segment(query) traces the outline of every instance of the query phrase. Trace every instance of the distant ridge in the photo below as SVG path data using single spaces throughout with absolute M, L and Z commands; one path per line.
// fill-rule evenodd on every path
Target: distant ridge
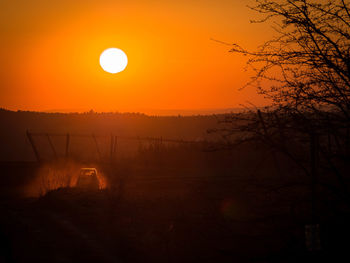
M 141 111 L 143 113 L 150 115 L 170 116 L 179 115 L 187 116 L 192 115 L 209 115 L 216 114 L 235 113 L 243 111 L 244 111 L 244 108 L 226 108 L 222 109 L 196 109 L 192 110 L 172 109 L 167 110 L 159 109 L 153 109 L 155 110 L 150 109 Z
M 130 113 L 139 113 L 154 116 L 176 116 L 180 115 L 184 116 L 199 115 L 210 115 L 217 114 L 236 113 L 241 112 L 245 110 L 245 108 L 223 108 L 221 109 L 166 109 L 138 109 L 131 111 L 104 111 L 107 112 Z M 88 109 L 49 109 L 42 112 L 53 113 L 77 113 L 90 112 L 94 112 L 94 110 Z M 95 112 L 100 112 L 99 110 Z

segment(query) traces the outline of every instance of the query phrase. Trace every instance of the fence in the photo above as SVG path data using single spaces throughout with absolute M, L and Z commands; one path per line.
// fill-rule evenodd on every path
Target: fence
M 153 143 L 157 145 L 162 145 L 166 143 L 170 144 L 177 144 L 196 145 L 200 144 L 209 143 L 205 140 L 181 140 L 159 137 L 119 136 L 111 134 L 111 135 L 82 134 L 70 133 L 56 133 L 34 132 L 27 131 L 26 134 L 32 148 L 37 161 L 39 162 L 43 160 L 43 157 L 39 150 L 39 148 L 34 138 L 37 137 L 45 138 L 48 144 L 52 154 L 54 158 L 62 157 L 66 158 L 70 157 L 70 151 L 72 140 L 77 138 L 90 139 L 90 143 L 92 141 L 99 160 L 107 159 L 104 158 L 98 141 L 102 139 L 109 140 L 109 157 L 111 161 L 114 160 L 118 149 L 118 143 L 122 140 L 127 140 L 139 142 L 144 142 Z M 59 152 L 56 148 L 52 138 L 56 137 L 63 138 L 65 147 L 63 156 L 60 156 Z

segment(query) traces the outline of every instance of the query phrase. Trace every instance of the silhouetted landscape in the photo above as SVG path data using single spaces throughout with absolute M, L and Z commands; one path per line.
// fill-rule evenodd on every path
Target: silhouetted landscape
M 14 112 L 2 110 L 1 121 L 6 124 L 1 134 L 2 146 L 1 178 L 2 212 L 2 259 L 17 262 L 60 262 L 64 261 L 107 262 L 164 262 L 172 261 L 195 262 L 252 262 L 292 262 L 318 258 L 325 261 L 344 256 L 346 252 L 344 240 L 349 232 L 344 201 L 324 188 L 317 190 L 317 216 L 322 226 L 322 253 L 310 253 L 305 247 L 305 224 L 312 223 L 312 195 L 310 179 L 288 158 L 275 152 L 260 142 L 248 142 L 241 145 L 230 145 L 217 134 L 209 132 L 211 127 L 220 127 L 219 120 L 224 120 L 226 116 L 160 117 L 151 117 L 140 114 L 53 114 L 29 112 Z M 84 167 L 95 167 L 99 174 L 100 190 L 79 189 L 75 186 L 79 170 Z M 33 132 L 44 133 L 33 137 L 41 158 L 37 160 L 26 135 L 28 127 Z M 120 137 L 111 160 L 110 151 L 110 136 L 112 132 Z M 64 155 L 65 137 L 67 131 L 71 132 L 69 155 Z M 50 133 L 57 156 L 53 156 L 45 135 Z M 90 136 L 95 133 L 101 156 L 99 156 Z M 155 137 L 161 134 L 179 140 L 168 142 L 166 137 Z M 331 177 L 323 176 L 324 182 L 333 183 Z M 77 134 L 89 136 L 81 138 Z M 129 139 L 134 135 L 136 140 Z
M 152 1 L 133 0 L 127 1 L 50 1 L 35 0 L 31 1 L 9 1 L 0 8 L 1 63 L 0 76 L 0 263 L 55 262 L 131 262 L 189 262 L 193 263 L 232 262 L 349 262 L 350 204 L 350 2 L 345 0 L 315 0 L 176 1 L 172 0 Z

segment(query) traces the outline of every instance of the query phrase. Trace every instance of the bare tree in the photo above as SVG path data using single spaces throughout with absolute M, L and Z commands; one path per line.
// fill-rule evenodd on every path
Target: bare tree
M 242 133 L 237 142 L 259 139 L 285 154 L 298 164 L 308 175 L 313 173 L 310 164 L 314 157 L 306 150 L 309 144 L 316 149 L 321 161 L 318 165 L 322 172 L 335 175 L 338 183 L 336 188 L 327 183 L 327 187 L 334 190 L 350 203 L 347 186 L 348 172 L 350 168 L 350 59 L 350 2 L 342 0 L 327 0 L 323 1 L 309 0 L 256 0 L 256 5 L 249 7 L 262 15 L 261 19 L 251 22 L 258 23 L 270 23 L 275 31 L 276 36 L 262 45 L 255 51 L 248 51 L 235 43 L 230 51 L 248 56 L 248 65 L 256 72 L 247 86 L 254 86 L 259 92 L 272 101 L 271 105 L 257 114 L 252 112 L 228 117 L 224 122 L 229 125 L 222 130 L 230 137 L 237 129 Z M 313 146 L 316 140 L 317 148 Z
M 350 104 L 349 97 L 350 93 L 350 15 L 349 10 L 350 4 L 342 0 L 323 1 L 321 5 L 319 1 L 303 0 L 281 0 L 277 1 L 257 0 L 257 5 L 250 8 L 264 15 L 263 19 L 252 22 L 260 23 L 271 21 L 277 36 L 273 39 L 263 44 L 257 52 L 250 52 L 235 44 L 231 51 L 251 56 L 248 63 L 257 73 L 249 84 L 257 86 L 260 92 L 269 97 L 278 106 L 285 106 L 298 112 L 308 110 L 315 112 L 324 109 L 331 109 L 341 112 L 348 121 Z M 262 79 L 274 84 L 268 89 L 260 86 Z

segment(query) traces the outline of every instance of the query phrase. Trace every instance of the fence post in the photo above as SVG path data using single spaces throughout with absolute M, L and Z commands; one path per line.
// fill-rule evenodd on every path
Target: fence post
M 69 133 L 67 133 L 66 138 L 66 143 L 65 156 L 66 160 L 68 158 L 69 150 L 70 137 Z
M 317 148 L 319 147 L 318 142 L 318 137 L 313 131 L 310 135 L 310 155 L 311 175 L 311 195 L 312 217 L 312 223 L 315 224 L 316 218 L 316 194 L 317 176 L 318 156 L 319 149 Z
M 114 160 L 116 159 L 116 154 L 117 148 L 118 138 L 116 135 L 114 138 L 113 152 Z
M 114 137 L 112 133 L 110 139 L 111 139 L 110 144 L 110 161 L 112 164 L 113 160 L 114 146 Z
M 32 135 L 27 129 L 26 134 L 31 145 L 36 158 L 39 163 L 41 159 L 38 151 L 35 145 L 34 141 L 32 137 Z
M 57 153 L 52 142 L 50 137 L 48 133 L 47 132 L 46 136 L 48 140 L 50 146 L 53 152 L 55 158 L 57 159 Z
M 265 137 L 266 135 L 267 137 L 268 132 L 263 118 L 260 110 L 257 111 L 257 112 L 260 122 L 262 125 Z
M 305 238 L 306 246 L 309 251 L 316 251 L 321 249 L 320 230 L 320 226 L 317 222 L 316 213 L 316 198 L 317 174 L 317 169 L 319 158 L 318 156 L 319 152 L 319 140 L 318 135 L 311 131 L 310 136 L 310 158 L 311 180 L 311 220 L 312 220 L 310 225 L 305 225 Z
M 101 161 L 101 156 L 100 149 L 99 149 L 97 140 L 95 135 L 93 134 L 92 133 L 92 137 L 95 143 L 96 148 L 98 155 L 99 160 Z
M 262 114 L 260 110 L 258 110 L 257 113 L 258 117 L 263 128 L 265 139 L 265 140 L 269 140 L 272 141 L 271 137 L 270 139 L 269 136 L 268 131 L 264 120 Z M 274 163 L 275 168 L 278 175 L 278 176 L 282 176 L 282 170 L 279 164 L 279 162 L 274 151 L 272 151 L 272 155 Z M 275 147 L 275 145 L 272 146 Z M 281 133 L 281 130 L 280 131 Z

